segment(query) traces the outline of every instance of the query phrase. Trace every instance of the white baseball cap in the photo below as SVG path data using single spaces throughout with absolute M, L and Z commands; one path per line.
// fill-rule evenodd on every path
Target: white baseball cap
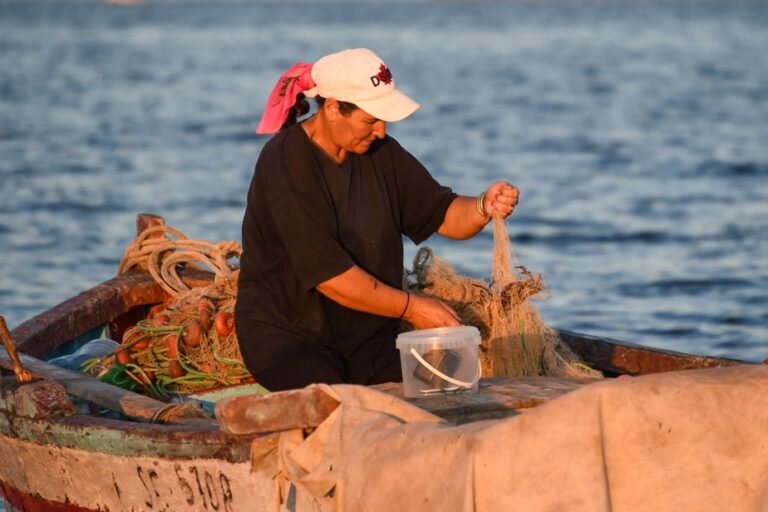
M 384 121 L 391 122 L 399 121 L 407 117 L 419 108 L 419 104 L 395 88 L 395 83 L 391 73 L 380 57 L 370 50 L 363 48 L 345 50 L 322 57 L 312 67 L 311 74 L 316 86 L 304 92 L 305 96 L 310 97 L 320 96 L 354 104 L 369 114 Z

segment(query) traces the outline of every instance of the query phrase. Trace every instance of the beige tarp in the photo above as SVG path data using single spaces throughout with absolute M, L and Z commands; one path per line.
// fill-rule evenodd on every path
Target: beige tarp
M 255 470 L 276 472 L 283 493 L 273 506 L 301 509 L 308 498 L 310 509 L 348 511 L 574 511 L 675 511 L 719 512 L 768 510 L 768 367 L 742 366 L 728 368 L 670 373 L 597 382 L 515 417 L 453 426 L 428 413 L 395 398 L 359 386 L 322 386 L 343 403 L 321 426 L 306 438 L 299 430 L 280 434 L 276 465 L 266 463 L 267 453 L 256 453 Z M 305 499 L 298 504 L 287 490 L 291 482 Z

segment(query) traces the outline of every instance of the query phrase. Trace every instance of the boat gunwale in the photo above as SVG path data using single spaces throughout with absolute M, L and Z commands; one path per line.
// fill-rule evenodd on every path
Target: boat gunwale
M 181 424 L 156 424 L 77 414 L 68 416 L 51 416 L 39 418 L 29 418 L 0 409 L 0 437 L 7 436 L 23 441 L 52 446 L 123 456 L 156 456 L 179 459 L 213 458 L 230 462 L 243 462 L 249 460 L 251 443 L 266 434 L 235 435 L 226 433 L 219 429 L 203 428 Z
M 111 321 L 137 307 L 158 304 L 170 297 L 148 272 L 134 270 L 107 280 L 72 297 L 22 323 L 11 331 L 11 336 L 15 343 L 19 352 L 42 360 L 49 353 L 81 334 Z M 214 275 L 206 271 L 192 269 L 184 272 L 181 276 L 190 287 L 209 285 Z
M 635 376 L 663 372 L 710 368 L 750 364 L 756 364 L 741 360 L 720 357 L 699 355 L 653 347 L 575 332 L 563 329 L 557 329 L 560 338 L 575 354 L 590 365 L 610 376 L 627 375 Z

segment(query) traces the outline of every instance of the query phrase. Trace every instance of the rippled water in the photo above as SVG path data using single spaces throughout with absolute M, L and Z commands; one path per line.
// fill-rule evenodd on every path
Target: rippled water
M 521 204 L 508 225 L 519 262 L 545 275 L 552 297 L 538 306 L 548 322 L 556 326 L 670 349 L 759 360 L 768 356 L 768 27 L 768 3 L 728 1 L 477 3 L 403 2 L 152 2 L 130 7 L 95 2 L 0 2 L 0 311 L 12 326 L 113 275 L 122 252 L 133 236 L 135 214 L 153 211 L 194 239 L 237 239 L 252 168 L 264 140 L 253 133 L 267 94 L 279 73 L 297 60 L 312 60 L 343 47 L 372 47 L 388 62 L 400 87 L 420 101 L 423 107 L 410 119 L 390 127 L 392 134 L 429 167 L 440 181 L 465 194 L 478 194 L 494 179 L 510 179 L 522 189 Z M 493 249 L 490 229 L 469 242 L 433 239 L 426 242 L 463 273 L 487 278 Z

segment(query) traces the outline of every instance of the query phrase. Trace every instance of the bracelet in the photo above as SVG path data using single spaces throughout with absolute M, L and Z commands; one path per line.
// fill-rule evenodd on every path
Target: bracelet
M 484 205 L 484 200 L 486 196 L 486 192 L 484 192 L 478 196 L 475 204 L 477 212 L 483 217 L 487 220 L 491 217 L 485 212 Z
M 399 315 L 399 319 L 403 319 L 408 309 L 410 301 L 410 294 L 407 292 L 405 292 L 407 296 L 407 298 L 405 306 L 400 316 Z

